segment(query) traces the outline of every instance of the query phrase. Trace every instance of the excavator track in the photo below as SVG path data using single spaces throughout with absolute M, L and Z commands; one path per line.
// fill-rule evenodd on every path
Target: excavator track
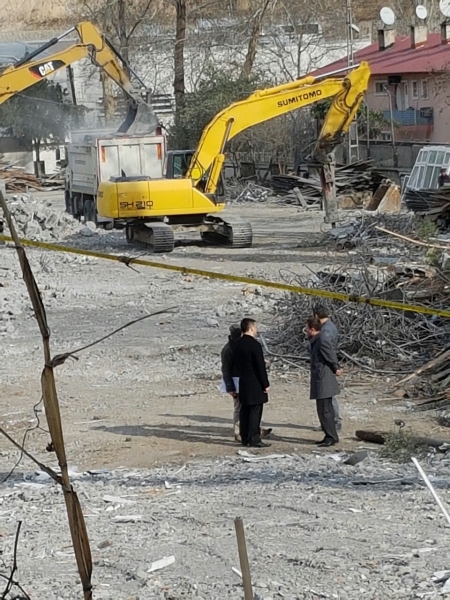
M 234 248 L 244 248 L 251 247 L 253 239 L 252 227 L 250 223 L 246 222 L 240 222 L 226 221 L 225 224 L 229 232 L 229 238 L 227 244 L 228 245 Z
M 173 251 L 175 242 L 174 237 L 174 233 L 171 227 L 164 223 L 156 223 L 150 222 L 148 223 L 129 223 L 126 227 L 126 238 L 128 243 L 143 245 L 155 253 L 168 253 Z
M 207 243 L 213 245 L 223 245 L 235 248 L 244 248 L 251 247 L 253 239 L 252 228 L 250 223 L 238 220 L 223 220 L 219 218 L 213 218 L 209 217 L 205 223 L 210 229 L 201 233 L 202 240 Z

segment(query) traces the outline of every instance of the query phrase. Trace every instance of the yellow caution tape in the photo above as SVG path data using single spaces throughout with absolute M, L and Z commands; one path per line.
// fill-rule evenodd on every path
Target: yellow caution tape
M 344 302 L 366 304 L 372 306 L 397 310 L 450 318 L 450 311 L 417 305 L 406 304 L 398 302 L 341 293 L 294 285 L 235 275 L 218 273 L 217 272 L 162 263 L 143 259 L 103 253 L 94 251 L 23 239 L 21 243 L 25 246 L 30 246 L 58 252 L 63 252 L 119 262 L 128 265 L 137 265 L 171 271 L 203 277 L 270 288 L 282 291 L 336 300 Z M 0 235 L 0 241 L 13 242 L 11 237 Z

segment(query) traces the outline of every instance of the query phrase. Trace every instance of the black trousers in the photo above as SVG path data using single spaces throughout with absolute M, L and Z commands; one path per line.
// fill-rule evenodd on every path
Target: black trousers
M 331 440 L 337 443 L 339 440 L 336 428 L 335 417 L 332 402 L 332 397 L 329 398 L 317 399 L 316 402 L 317 412 L 322 429 L 325 435 L 325 440 Z
M 261 441 L 260 432 L 261 422 L 264 404 L 251 405 L 241 404 L 240 415 L 240 433 L 242 445 L 249 445 L 251 446 L 257 444 Z

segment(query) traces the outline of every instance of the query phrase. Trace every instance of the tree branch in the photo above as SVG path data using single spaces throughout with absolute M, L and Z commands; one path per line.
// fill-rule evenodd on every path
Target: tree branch
M 21 586 L 14 580 L 14 576 L 18 568 L 17 560 L 18 544 L 22 521 L 19 521 L 16 532 L 14 544 L 13 559 L 13 563 L 9 577 L 1 575 L 2 578 L 7 579 L 7 583 L 5 589 L 2 594 L 1 600 L 6 600 L 7 596 L 10 592 L 14 586 L 18 587 L 23 595 L 24 600 L 30 600 L 29 596 Z
M 141 15 L 137 20 L 127 35 L 127 41 L 129 40 L 139 25 L 140 25 L 147 14 L 149 10 L 151 4 L 153 0 L 148 0 L 146 7 L 143 11 Z

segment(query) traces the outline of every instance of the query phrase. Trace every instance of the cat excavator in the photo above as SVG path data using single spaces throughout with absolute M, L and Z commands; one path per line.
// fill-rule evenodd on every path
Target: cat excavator
M 127 73 L 127 69 L 138 81 L 141 86 L 145 88 L 144 84 L 130 68 L 120 54 L 100 31 L 91 22 L 82 22 L 28 54 L 21 60 L 3 70 L 0 75 L 0 104 L 31 86 L 76 62 L 85 59 L 90 59 L 93 64 L 99 67 L 123 89 L 130 99 L 129 109 L 125 120 L 117 131 L 128 135 L 143 134 L 151 134 L 157 130 L 159 124 L 151 106 L 143 98 L 139 90 L 134 87 Z M 75 32 L 78 34 L 79 42 L 59 51 L 49 55 L 47 51 Z
M 217 114 L 205 128 L 195 151 L 169 151 L 166 156 L 165 179 L 152 179 L 145 175 L 123 175 L 100 183 L 97 198 L 97 212 L 102 217 L 125 220 L 126 241 L 142 243 L 155 252 L 171 252 L 174 247 L 173 226 L 200 230 L 202 239 L 208 243 L 226 245 L 237 248 L 249 247 L 252 243 L 251 224 L 219 217 L 225 206 L 221 186 L 222 169 L 225 159 L 226 143 L 247 128 L 331 97 L 332 101 L 313 151 L 312 158 L 320 173 L 326 222 L 334 225 L 338 219 L 334 177 L 335 165 L 333 151 L 349 128 L 356 115 L 368 86 L 370 71 L 368 63 L 364 62 L 356 66 L 318 77 L 308 76 L 292 82 L 255 92 L 245 99 L 234 103 Z

